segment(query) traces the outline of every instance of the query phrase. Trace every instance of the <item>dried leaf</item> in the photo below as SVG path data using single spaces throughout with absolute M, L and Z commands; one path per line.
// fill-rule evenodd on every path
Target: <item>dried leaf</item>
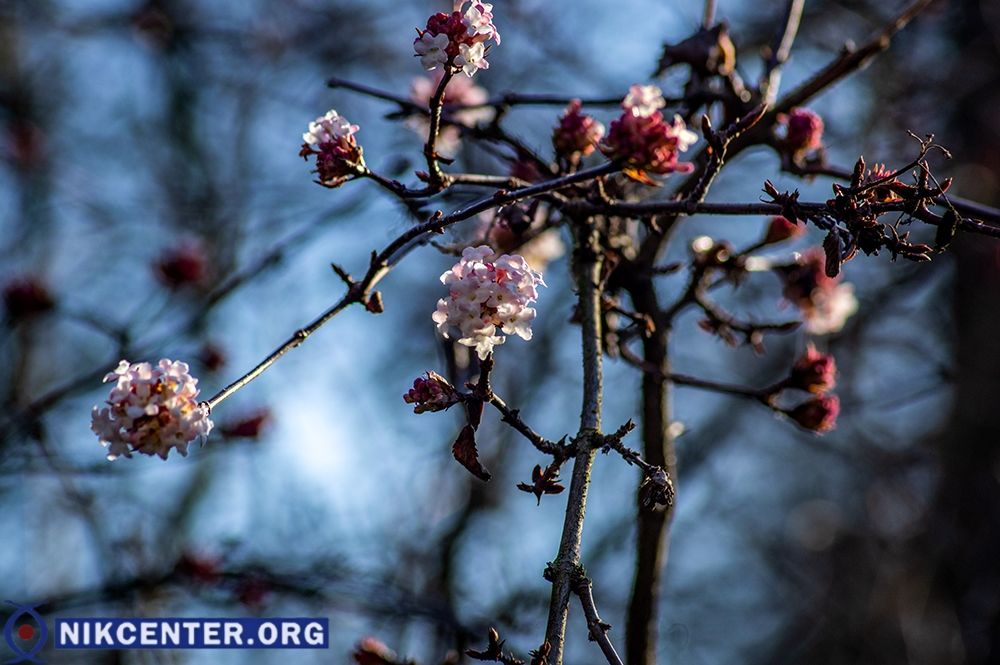
M 453 446 L 452 451 L 456 460 L 475 476 L 484 481 L 490 481 L 491 475 L 482 465 L 479 460 L 475 439 L 475 429 L 470 425 L 466 425 L 461 431 Z
M 553 464 L 543 470 L 540 465 L 536 465 L 532 473 L 532 483 L 518 483 L 517 488 L 522 491 L 536 495 L 537 502 L 540 506 L 540 499 L 543 494 L 558 494 L 564 491 L 565 487 L 558 482 L 559 469 L 557 465 Z

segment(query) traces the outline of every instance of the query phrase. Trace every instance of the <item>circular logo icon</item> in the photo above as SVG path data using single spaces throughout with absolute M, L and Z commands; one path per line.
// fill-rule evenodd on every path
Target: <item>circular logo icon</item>
M 5 663 L 10 664 L 25 662 L 44 663 L 36 657 L 46 642 L 48 629 L 46 623 L 33 606 L 20 604 L 7 600 L 7 604 L 11 605 L 16 609 L 8 618 L 4 626 L 3 632 L 5 640 L 12 651 L 15 657 Z

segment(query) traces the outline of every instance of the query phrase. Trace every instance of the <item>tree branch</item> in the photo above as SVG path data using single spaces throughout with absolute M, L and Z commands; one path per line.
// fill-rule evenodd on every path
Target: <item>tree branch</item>
M 591 471 L 596 451 L 591 442 L 592 437 L 598 433 L 601 425 L 602 382 L 601 275 L 603 256 L 596 227 L 576 219 L 577 224 L 575 250 L 579 307 L 581 316 L 583 370 L 583 394 L 579 433 L 577 437 L 578 452 L 575 458 L 567 500 L 567 506 L 558 555 L 546 571 L 553 585 L 545 639 L 551 647 L 549 662 L 553 665 L 561 665 L 563 657 L 565 634 L 572 583 L 580 562 L 580 549 Z

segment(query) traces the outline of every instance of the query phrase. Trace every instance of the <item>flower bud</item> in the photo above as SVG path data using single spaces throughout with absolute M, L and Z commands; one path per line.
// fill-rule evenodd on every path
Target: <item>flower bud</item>
M 413 386 L 403 397 L 405 403 L 414 404 L 414 413 L 435 412 L 447 409 L 460 401 L 460 397 L 456 389 L 442 376 L 432 371 L 428 371 L 425 378 L 418 377 L 414 382 Z
M 582 102 L 578 99 L 574 99 L 568 105 L 553 133 L 552 142 L 557 155 L 563 157 L 569 157 L 575 155 L 582 157 L 592 154 L 605 132 L 604 126 L 593 118 L 581 112 Z
M 836 381 L 836 364 L 833 356 L 816 350 L 813 345 L 809 344 L 805 352 L 797 361 L 793 367 L 788 382 L 788 387 L 799 389 L 817 394 L 822 394 L 834 388 Z
M 782 147 L 796 159 L 822 147 L 822 139 L 824 128 L 824 123 L 821 117 L 813 111 L 803 108 L 794 108 L 787 115 L 780 119 L 784 127 L 784 135 L 781 139 Z
M 804 429 L 819 433 L 825 433 L 835 428 L 840 409 L 839 399 L 834 395 L 816 396 L 788 411 L 784 411 L 788 416 Z

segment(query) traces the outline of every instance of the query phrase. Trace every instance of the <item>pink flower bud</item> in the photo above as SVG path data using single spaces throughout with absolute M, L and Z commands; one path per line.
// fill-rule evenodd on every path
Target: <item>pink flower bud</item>
M 834 395 L 816 396 L 788 411 L 784 411 L 788 416 L 804 429 L 819 433 L 825 433 L 835 428 L 840 409 L 839 399 Z
M 803 108 L 795 108 L 782 118 L 784 129 L 784 135 L 781 141 L 785 150 L 792 154 L 796 158 L 822 147 L 822 140 L 824 125 L 822 118 L 813 111 Z
M 574 99 L 568 105 L 553 133 L 552 142 L 557 155 L 564 157 L 568 157 L 572 155 L 586 156 L 592 153 L 603 136 L 605 132 L 604 126 L 593 118 L 580 112 L 583 103 L 578 99 Z
M 809 344 L 805 352 L 797 361 L 793 367 L 788 382 L 788 387 L 795 388 L 818 394 L 822 394 L 835 388 L 837 370 L 834 356 L 817 351 L 813 345 Z
M 459 395 L 455 388 L 442 376 L 432 371 L 428 371 L 425 378 L 418 377 L 414 382 L 413 386 L 403 397 L 405 403 L 414 404 L 414 413 L 435 412 L 447 409 L 460 401 Z
M 777 243 L 800 236 L 805 232 L 805 228 L 798 224 L 792 222 L 783 216 L 779 215 L 771 218 L 770 222 L 763 240 L 763 244 L 773 244 Z

